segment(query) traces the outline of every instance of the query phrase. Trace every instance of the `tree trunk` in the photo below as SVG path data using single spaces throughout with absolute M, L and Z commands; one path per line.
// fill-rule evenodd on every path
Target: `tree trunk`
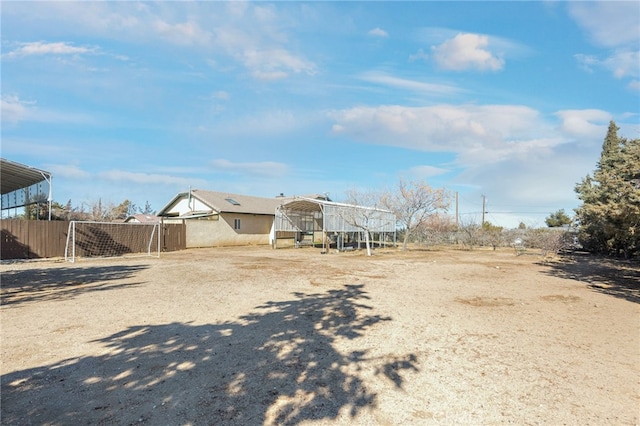
M 364 235 L 365 233 L 365 241 L 367 252 L 367 256 L 371 256 L 372 255 L 371 250 L 369 233 L 368 230 L 365 230 Z
M 409 229 L 405 230 L 403 241 L 402 250 L 405 251 L 407 250 L 408 242 L 410 234 L 408 230 Z

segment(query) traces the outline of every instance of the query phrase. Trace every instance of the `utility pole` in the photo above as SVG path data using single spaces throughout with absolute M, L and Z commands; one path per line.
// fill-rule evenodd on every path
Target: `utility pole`
M 456 229 L 458 229 L 459 223 L 459 219 L 458 202 L 458 193 L 456 190 L 455 194 L 455 198 L 456 206 L 455 204 L 456 212 Z
M 486 198 L 484 194 L 482 196 L 482 219 L 481 226 L 484 227 L 485 219 L 485 212 Z

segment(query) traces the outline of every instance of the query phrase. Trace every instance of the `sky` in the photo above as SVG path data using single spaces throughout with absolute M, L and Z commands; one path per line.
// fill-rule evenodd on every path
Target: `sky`
M 126 199 L 159 211 L 178 193 L 190 188 L 267 197 L 329 193 L 333 201 L 345 201 L 349 191 L 368 192 L 395 188 L 400 180 L 422 182 L 457 195 L 461 223 L 480 223 L 484 199 L 485 219 L 498 227 L 543 226 L 546 217 L 563 208 L 570 217 L 580 204 L 574 186 L 595 169 L 610 120 L 618 124 L 620 137 L 640 138 L 640 1 L 439 2 L 435 1 L 193 2 L 61 2 L 1 1 L 1 157 L 53 173 L 53 199 L 62 204 L 120 203 Z M 448 212 L 455 214 L 455 201 Z

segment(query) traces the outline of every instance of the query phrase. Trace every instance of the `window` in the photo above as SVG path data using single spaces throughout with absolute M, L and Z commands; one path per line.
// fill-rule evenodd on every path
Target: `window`
M 234 228 L 235 230 L 239 230 L 241 227 L 241 223 L 240 219 L 234 219 Z
M 241 204 L 234 199 L 232 198 L 225 198 L 225 202 L 226 201 L 233 205 L 238 206 Z

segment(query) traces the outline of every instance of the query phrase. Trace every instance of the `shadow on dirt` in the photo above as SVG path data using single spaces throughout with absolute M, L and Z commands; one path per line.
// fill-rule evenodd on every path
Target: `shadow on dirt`
M 548 273 L 554 276 L 582 281 L 595 291 L 625 299 L 634 303 L 640 303 L 640 266 L 637 261 L 607 258 L 583 252 L 575 252 L 563 256 L 561 261 L 550 264 L 552 268 Z
M 292 300 L 266 303 L 234 321 L 220 324 L 194 325 L 179 323 L 134 326 L 97 341 L 109 350 L 103 355 L 69 359 L 52 365 L 11 373 L 2 377 L 2 423 L 15 425 L 47 422 L 53 424 L 107 423 L 126 424 L 145 422 L 152 424 L 203 424 L 248 425 L 268 424 L 291 425 L 307 420 L 335 419 L 341 413 L 355 416 L 360 410 L 376 406 L 378 397 L 364 386 L 363 372 L 383 376 L 401 390 L 404 384 L 403 371 L 418 371 L 416 355 L 369 357 L 366 349 L 343 354 L 332 347 L 337 339 L 357 339 L 373 326 L 392 319 L 370 314 L 371 307 L 361 303 L 368 298 L 361 285 L 349 285 L 342 289 L 312 294 L 295 293 Z
M 115 282 L 132 277 L 138 272 L 148 267 L 143 265 L 128 266 L 116 265 L 118 266 L 48 268 L 44 269 L 38 268 L 3 272 L 0 293 L 3 306 L 50 300 L 57 300 L 70 298 L 88 292 L 110 290 L 123 287 L 131 287 L 137 285 L 136 283 L 116 284 L 110 282 Z

